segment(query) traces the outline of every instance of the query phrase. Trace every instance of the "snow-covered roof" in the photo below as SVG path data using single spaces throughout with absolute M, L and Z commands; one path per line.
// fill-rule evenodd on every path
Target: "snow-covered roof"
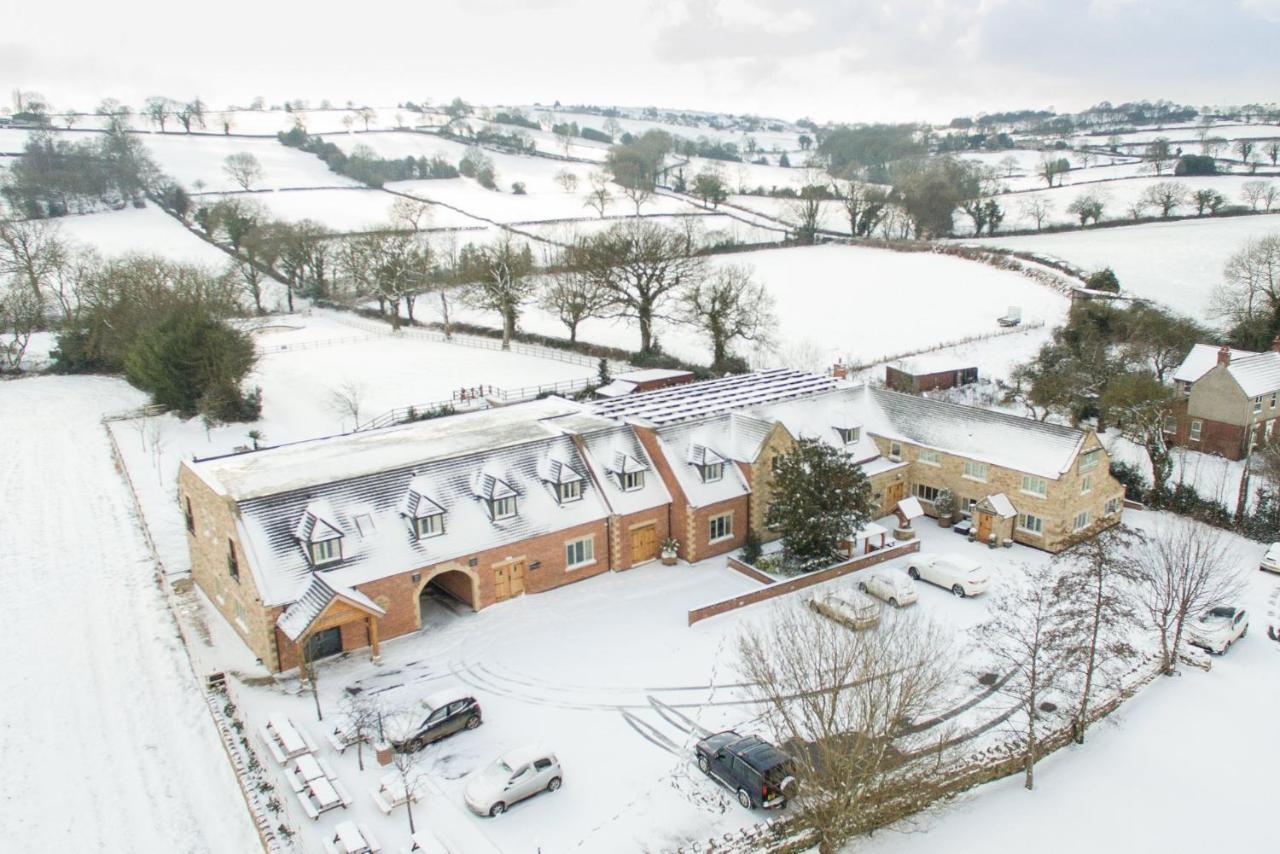
M 640 383 L 687 377 L 692 376 L 692 372 L 685 370 L 652 368 L 654 369 L 643 369 L 616 374 L 614 379 L 635 383 Z
M 637 383 L 620 380 L 615 380 L 599 387 L 595 390 L 595 394 L 600 397 L 611 398 L 630 394 L 636 390 Z
M 539 475 L 546 483 L 561 484 L 583 481 L 584 476 L 567 463 L 552 454 L 550 454 L 539 463 Z
M 190 463 L 191 469 L 215 490 L 238 501 L 326 484 L 382 471 L 503 448 L 557 436 L 564 432 L 552 419 L 570 419 L 580 430 L 589 425 L 606 426 L 616 422 L 587 413 L 580 404 L 554 397 L 541 400 L 334 437 L 306 441 L 263 450 Z
M 1200 344 L 1195 344 L 1174 373 L 1173 380 L 1179 382 L 1195 382 L 1217 365 L 1220 348 L 1216 345 Z M 1232 362 L 1260 354 L 1250 351 L 1231 349 L 1230 353 Z
M 619 418 L 636 418 L 657 426 L 698 419 L 786 399 L 808 396 L 834 387 L 833 379 L 788 369 L 772 370 L 668 387 L 646 392 L 590 402 L 589 407 L 598 414 Z
M 1056 479 L 1070 468 L 1087 435 L 1082 430 L 977 407 L 940 401 L 870 386 L 862 386 L 865 422 L 868 431 L 887 439 L 895 439 L 1019 471 Z
M 331 584 L 320 572 L 313 574 L 310 582 L 300 597 L 281 613 L 276 624 L 288 638 L 296 641 L 335 598 L 343 599 L 377 615 L 384 615 L 385 611 L 368 597 L 356 590 Z
M 1246 396 L 1254 397 L 1280 390 L 1280 353 L 1269 351 L 1237 360 L 1233 359 L 1227 367 L 1228 371 L 1240 386 Z
M 727 460 L 753 461 L 758 455 L 760 445 L 772 425 L 736 414 L 712 417 L 702 421 L 680 423 L 659 429 L 657 433 L 659 444 L 670 468 L 691 506 L 701 507 L 749 493 L 750 488 L 737 465 L 725 465 L 720 480 L 704 482 L 696 459 L 703 458 L 695 448 L 714 448 L 716 457 Z
M 904 515 L 909 521 L 924 516 L 925 512 L 918 498 L 914 496 L 909 496 L 898 502 L 896 509 Z
M 430 497 L 434 491 L 434 486 L 427 477 L 415 477 L 409 484 L 400 512 L 407 517 L 416 519 L 444 513 L 443 508 L 434 500 Z
M 845 451 L 855 462 L 864 463 L 879 457 L 879 449 L 865 428 L 864 403 L 860 386 L 847 386 L 829 390 L 809 397 L 753 408 L 750 414 L 765 422 L 779 421 L 795 439 L 808 437 Z M 837 429 L 858 429 L 858 440 L 846 444 Z
M 874 537 L 882 536 L 887 534 L 887 530 L 876 522 L 868 521 L 860 529 L 855 532 L 854 537 L 855 541 L 865 540 Z
M 581 434 L 582 450 L 592 470 L 598 474 L 605 499 L 614 513 L 624 515 L 665 505 L 671 501 L 670 493 L 641 442 L 629 426 L 618 426 Z M 645 472 L 639 489 L 623 490 L 623 474 Z
M 318 500 L 310 503 L 303 511 L 294 531 L 294 538 L 301 542 L 314 543 L 341 538 L 345 535 L 337 522 L 328 501 Z
M 996 493 L 987 496 L 981 503 L 985 504 L 990 507 L 993 513 L 1002 518 L 1010 518 L 1018 514 L 1008 497 L 1003 493 Z

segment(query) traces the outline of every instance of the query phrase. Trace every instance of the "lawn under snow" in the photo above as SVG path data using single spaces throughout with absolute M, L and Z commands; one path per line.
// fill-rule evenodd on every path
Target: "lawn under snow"
M 262 177 L 249 189 L 276 189 L 294 187 L 328 187 L 359 186 L 358 182 L 330 171 L 323 161 L 314 155 L 282 144 L 271 138 L 251 138 L 227 136 L 165 134 L 144 134 L 140 137 L 159 168 L 184 186 L 189 192 L 208 191 L 232 191 L 242 189 L 224 170 L 225 158 L 232 154 L 248 153 L 257 158 L 262 170 Z
M 141 405 L 145 397 L 120 380 L 95 377 L 44 377 L 0 382 L 0 439 L 6 450 L 0 469 L 0 493 L 9 498 L 2 527 L 6 556 L 0 568 L 6 603 L 8 640 L 0 650 L 4 689 L 0 696 L 0 820 L 6 851 L 185 852 L 247 853 L 261 847 L 160 588 L 124 485 L 112 461 L 101 415 Z
M 201 265 L 221 271 L 229 264 L 229 255 L 192 233 L 172 217 L 150 202 L 145 208 L 134 208 L 63 217 L 53 220 L 64 238 L 93 249 L 104 257 L 113 258 L 133 254 L 158 255 L 171 261 Z
M 259 193 L 203 194 L 194 198 L 198 204 L 213 204 L 223 198 L 234 198 L 263 208 L 267 216 L 291 222 L 311 219 L 336 232 L 354 232 L 384 227 L 391 225 L 391 208 L 399 196 L 380 189 L 353 188 L 347 189 L 285 190 Z M 448 208 L 433 205 L 428 218 L 423 221 L 423 228 L 490 228 L 489 224 Z
M 983 244 L 1061 258 L 1087 271 L 1109 266 L 1115 270 L 1125 292 L 1158 302 L 1205 322 L 1211 322 L 1210 305 L 1214 288 L 1221 282 L 1224 263 L 1249 239 L 1280 232 L 1280 215 L 1258 215 L 1216 219 L 1192 220 L 1050 234 L 982 239 Z

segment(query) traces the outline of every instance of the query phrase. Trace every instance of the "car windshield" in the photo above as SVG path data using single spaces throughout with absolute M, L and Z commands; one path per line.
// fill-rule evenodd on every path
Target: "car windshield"
M 498 760 L 496 764 L 498 771 L 509 776 L 514 773 L 514 769 L 509 766 L 504 760 Z
M 1224 606 L 1220 606 L 1212 609 L 1206 614 L 1206 618 L 1230 618 L 1234 616 L 1235 612 L 1235 608 Z

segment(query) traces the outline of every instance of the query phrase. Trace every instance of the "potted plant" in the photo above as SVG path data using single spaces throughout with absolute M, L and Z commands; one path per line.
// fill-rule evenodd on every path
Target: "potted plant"
M 679 545 L 678 541 L 672 537 L 668 537 L 663 542 L 661 546 L 661 561 L 663 565 L 671 566 L 676 564 Z
M 949 528 L 954 522 L 956 510 L 956 503 L 954 495 L 949 489 L 943 488 L 938 493 L 933 502 L 939 527 Z

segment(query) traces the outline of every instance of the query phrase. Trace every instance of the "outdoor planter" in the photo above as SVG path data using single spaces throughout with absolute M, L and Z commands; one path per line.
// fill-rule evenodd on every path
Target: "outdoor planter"
M 679 544 L 674 538 L 669 538 L 662 543 L 660 553 L 662 564 L 666 566 L 672 566 L 676 564 Z
M 937 517 L 937 522 L 938 526 L 945 529 L 951 527 L 954 522 L 953 516 L 948 515 L 941 515 Z
M 674 552 L 664 552 L 661 553 L 661 564 L 668 566 L 674 566 L 677 562 L 677 554 Z

